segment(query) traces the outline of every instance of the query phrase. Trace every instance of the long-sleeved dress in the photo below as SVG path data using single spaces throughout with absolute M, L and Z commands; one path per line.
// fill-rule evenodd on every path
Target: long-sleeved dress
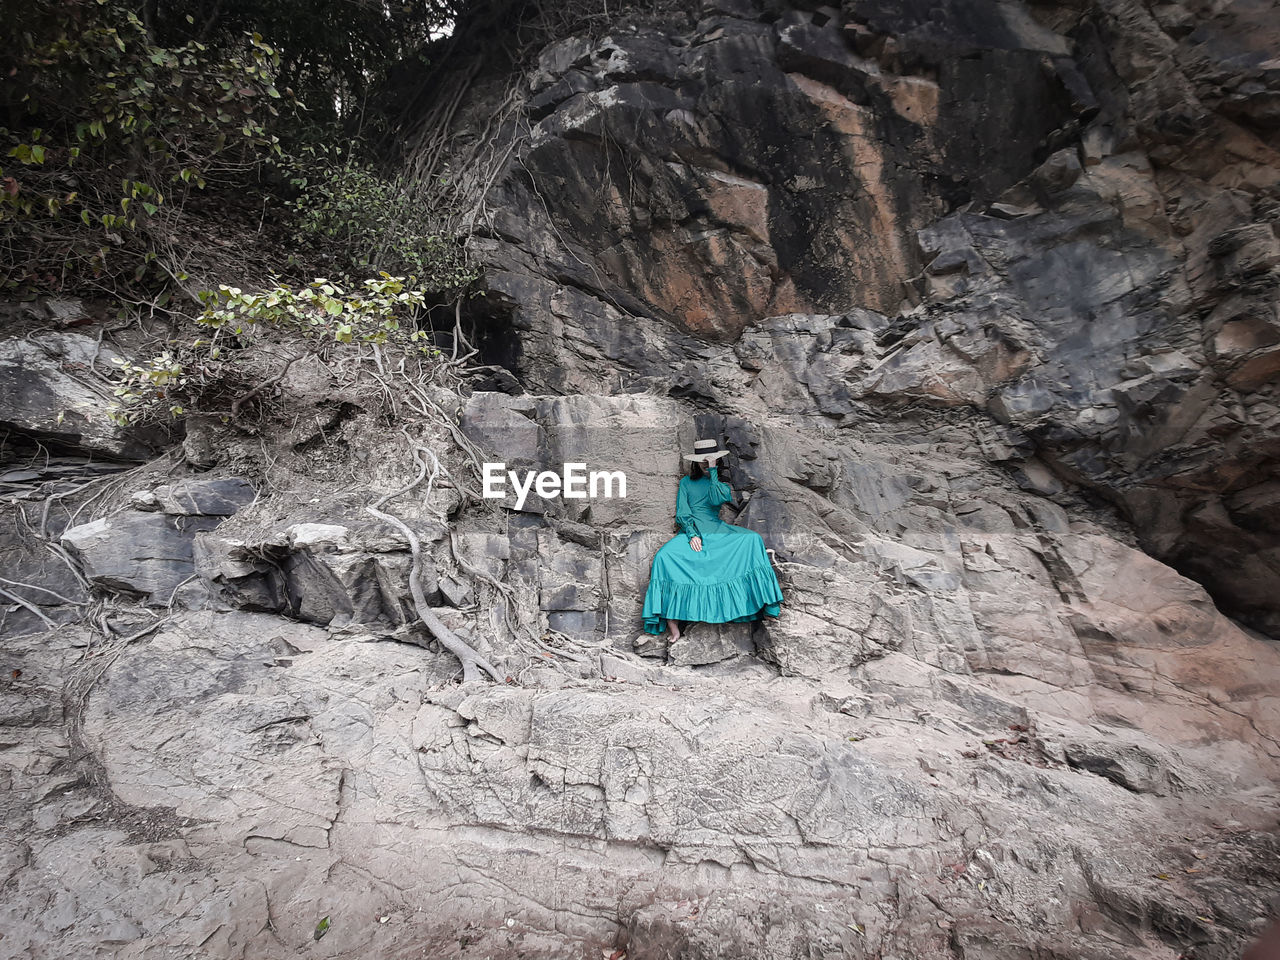
M 678 487 L 676 522 L 682 532 L 669 540 L 655 554 L 643 607 L 644 631 L 655 634 L 665 632 L 667 619 L 716 623 L 756 621 L 765 615 L 778 616 L 784 598 L 761 536 L 753 530 L 724 522 L 719 518 L 720 506 L 733 498 L 730 486 L 709 472 L 697 479 L 683 476 Z M 702 551 L 694 551 L 690 544 L 694 536 L 702 537 Z

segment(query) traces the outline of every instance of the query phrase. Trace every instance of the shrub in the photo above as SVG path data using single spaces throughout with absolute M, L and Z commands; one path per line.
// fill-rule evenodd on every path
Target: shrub
M 306 356 L 321 355 L 340 345 L 376 345 L 388 355 L 390 369 L 407 370 L 398 358 L 418 359 L 438 357 L 440 352 L 426 342 L 427 335 L 415 328 L 414 315 L 427 304 L 427 291 L 406 283 L 406 278 L 382 273 L 379 278 L 366 280 L 359 289 L 348 289 L 327 279 L 317 279 L 299 289 L 284 283 L 254 294 L 229 285 L 199 293 L 206 310 L 197 320 L 213 334 L 187 342 L 173 342 L 161 353 L 140 364 L 120 362 L 120 379 L 114 391 L 117 401 L 110 414 L 115 423 L 124 424 L 154 417 L 166 409 L 172 418 L 189 413 L 216 413 L 234 419 L 244 402 L 280 380 L 291 365 Z M 252 329 L 260 325 L 283 332 L 290 358 L 265 365 L 263 351 L 250 349 Z
M 424 288 L 456 294 L 477 278 L 477 271 L 467 261 L 463 248 L 454 238 L 437 233 L 426 220 L 421 205 L 410 199 L 401 180 L 383 176 L 373 165 L 354 160 L 355 147 L 345 151 L 305 148 L 287 162 L 289 182 L 299 193 L 288 203 L 295 213 L 299 237 L 340 270 L 367 276 L 375 264 L 417 277 Z
M 177 188 L 204 186 L 208 178 L 250 166 L 279 145 L 266 126 L 282 98 L 273 81 L 280 57 L 258 34 L 244 33 L 235 43 L 216 50 L 195 39 L 169 46 L 158 44 L 128 3 L 118 0 L 34 0 L 18 15 L 11 9 L 7 18 L 17 28 L 0 59 L 11 93 L 5 98 L 12 127 L 0 128 L 0 151 L 9 161 L 0 170 L 0 237 L 5 249 L 3 284 L 11 289 L 35 280 L 43 287 L 63 287 L 81 277 L 139 280 L 156 258 L 151 244 L 143 234 L 150 221 L 162 214 Z

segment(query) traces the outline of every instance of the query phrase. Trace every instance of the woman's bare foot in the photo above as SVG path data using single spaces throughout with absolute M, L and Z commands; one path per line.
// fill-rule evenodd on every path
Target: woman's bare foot
M 670 638 L 669 643 L 672 644 L 680 640 L 682 634 L 675 620 L 668 620 L 668 626 L 670 634 Z

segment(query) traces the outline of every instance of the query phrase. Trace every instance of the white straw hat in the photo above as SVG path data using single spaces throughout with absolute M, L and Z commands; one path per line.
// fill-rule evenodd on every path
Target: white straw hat
M 694 453 L 683 456 L 685 460 L 694 461 L 701 461 L 708 458 L 716 459 L 728 455 L 730 451 L 719 448 L 719 442 L 714 439 L 697 439 L 694 444 Z

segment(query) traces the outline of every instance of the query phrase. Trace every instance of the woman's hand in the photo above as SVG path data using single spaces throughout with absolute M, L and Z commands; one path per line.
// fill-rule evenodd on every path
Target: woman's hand
M 699 552 L 702 550 L 702 539 L 698 535 L 690 539 L 690 546 L 694 551 Z

